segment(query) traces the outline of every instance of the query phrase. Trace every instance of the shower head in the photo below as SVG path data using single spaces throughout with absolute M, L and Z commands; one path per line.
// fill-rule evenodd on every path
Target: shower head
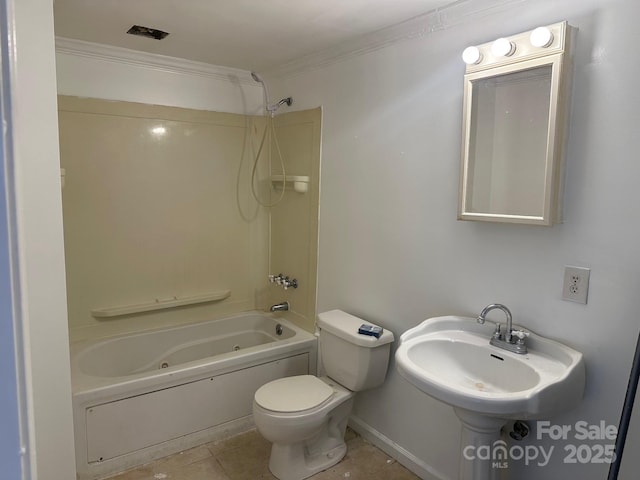
M 274 113 L 269 109 L 270 97 L 268 88 L 262 77 L 257 73 L 252 71 L 250 73 L 253 80 L 262 85 L 263 90 L 263 94 L 265 105 L 265 109 L 270 115 Z
M 269 95 L 269 91 L 267 86 L 262 77 L 257 73 L 252 71 L 250 73 L 253 80 L 262 85 L 263 89 L 265 104 L 265 109 L 270 116 L 274 116 L 276 111 L 281 105 L 286 104 L 290 107 L 293 101 L 291 97 L 287 97 L 272 105 L 270 104 Z

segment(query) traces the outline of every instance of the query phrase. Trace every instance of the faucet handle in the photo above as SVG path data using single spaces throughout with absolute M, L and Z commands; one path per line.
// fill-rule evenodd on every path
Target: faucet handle
M 513 330 L 511 333 L 512 335 L 517 337 L 518 338 L 517 343 L 522 344 L 524 343 L 524 339 L 530 335 L 530 333 L 522 330 Z
M 297 279 L 289 280 L 289 276 L 288 278 L 287 276 L 283 282 L 283 286 L 284 290 L 286 290 L 291 287 L 295 289 L 298 288 L 298 284 Z

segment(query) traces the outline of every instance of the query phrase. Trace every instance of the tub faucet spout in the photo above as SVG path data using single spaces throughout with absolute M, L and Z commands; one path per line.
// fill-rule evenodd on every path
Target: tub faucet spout
M 270 308 L 271 313 L 272 312 L 283 311 L 288 311 L 289 309 L 289 303 L 290 302 L 286 301 L 281 303 L 272 305 Z

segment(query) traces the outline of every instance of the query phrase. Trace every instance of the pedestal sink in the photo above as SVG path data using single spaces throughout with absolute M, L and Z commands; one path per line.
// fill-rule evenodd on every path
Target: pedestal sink
M 461 453 L 466 446 L 492 446 L 500 437 L 500 429 L 510 419 L 536 419 L 548 417 L 576 406 L 583 397 L 585 378 L 584 366 L 582 354 L 562 344 L 530 332 L 527 340 L 528 354 L 518 354 L 490 345 L 491 328 L 477 323 L 475 318 L 452 316 L 427 319 L 402 335 L 395 356 L 397 370 L 403 377 L 423 392 L 453 407 L 463 426 L 460 465 L 460 480 L 493 480 L 499 477 L 490 460 L 469 460 Z

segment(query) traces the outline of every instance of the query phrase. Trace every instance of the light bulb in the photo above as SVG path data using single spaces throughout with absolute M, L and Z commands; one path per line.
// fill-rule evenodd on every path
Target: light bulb
M 514 43 L 505 38 L 498 38 L 492 45 L 491 50 L 492 54 L 496 57 L 500 57 L 511 56 L 515 52 L 516 48 Z
M 554 39 L 553 33 L 546 27 L 538 27 L 531 32 L 530 37 L 530 42 L 533 46 L 538 47 L 544 48 L 550 46 Z
M 472 65 L 480 63 L 482 59 L 482 55 L 479 49 L 474 46 L 470 46 L 465 49 L 462 54 L 462 58 L 464 62 L 468 65 Z

